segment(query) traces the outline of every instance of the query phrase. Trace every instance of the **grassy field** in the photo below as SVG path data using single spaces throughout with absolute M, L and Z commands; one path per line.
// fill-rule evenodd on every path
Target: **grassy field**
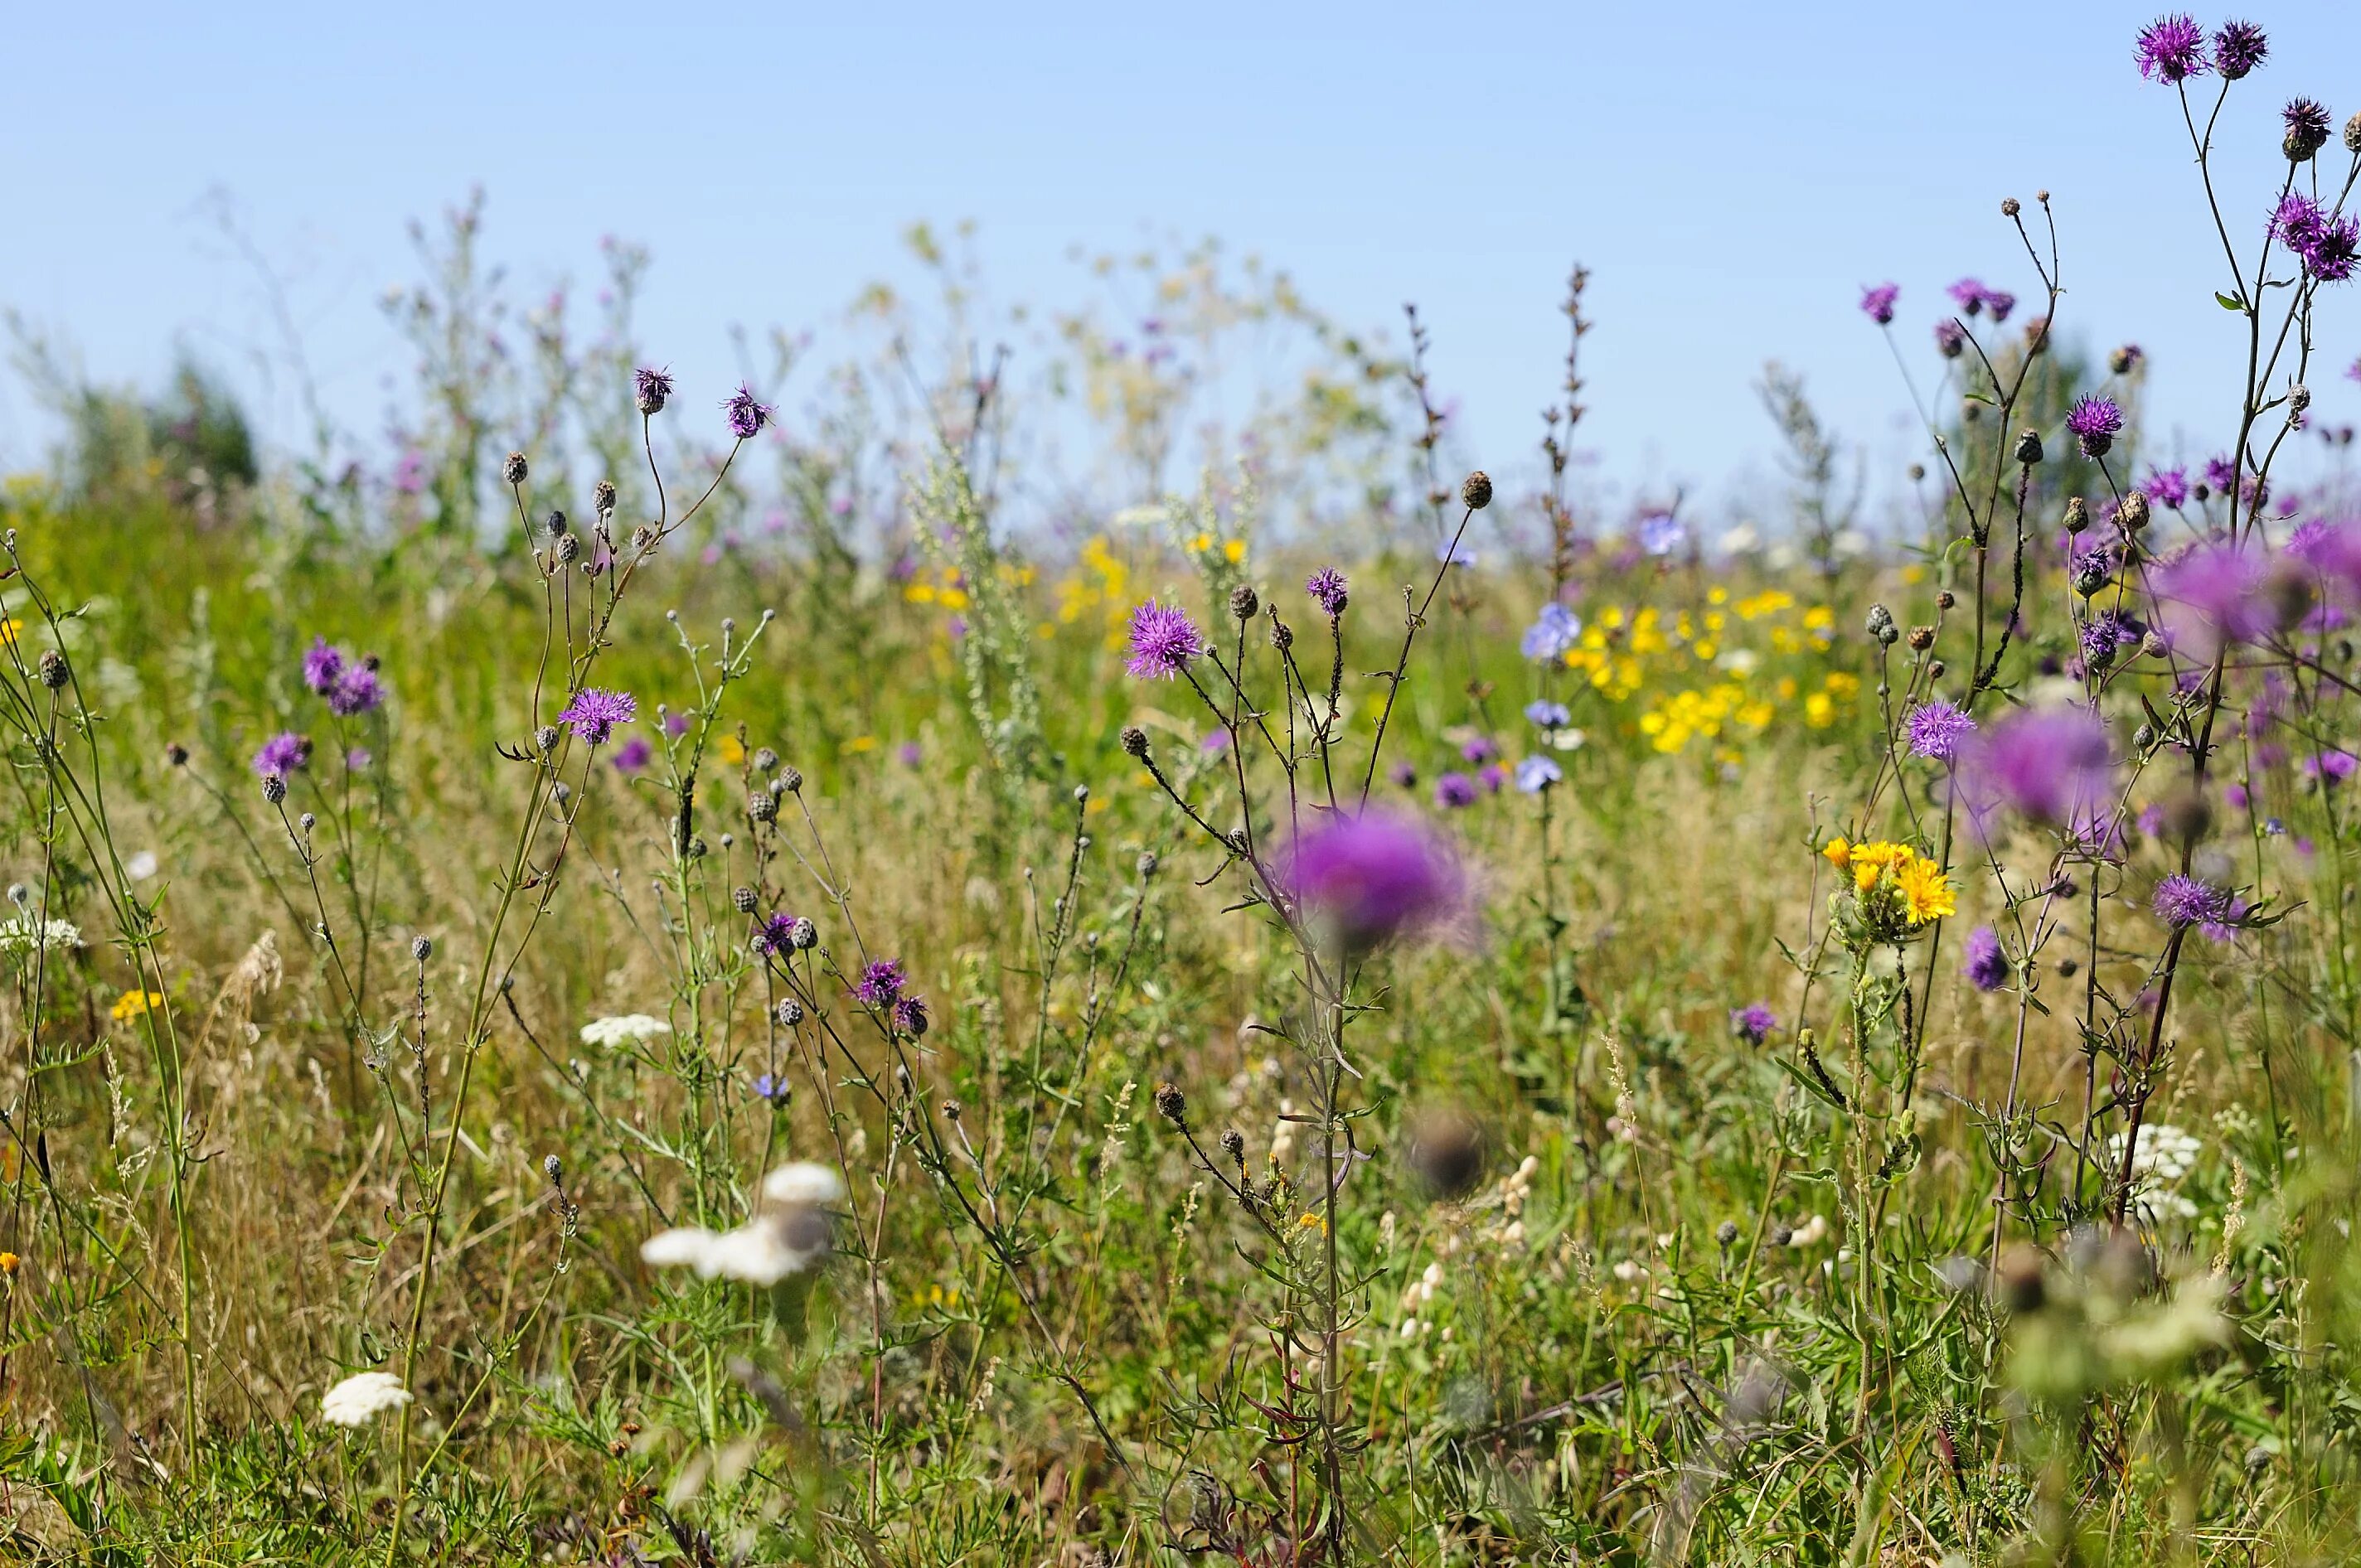
M 2227 462 L 2211 477 L 2140 447 L 2141 356 L 2074 352 L 2044 200 L 2006 205 L 2026 304 L 1980 288 L 1936 318 L 1934 442 L 1907 508 L 1858 516 L 1799 384 L 1765 386 L 1796 461 L 1788 535 L 1725 537 L 1673 507 L 1602 516 L 1567 477 L 1581 396 L 1579 271 L 1565 396 L 1522 478 L 1455 477 L 1423 362 L 1341 333 L 1274 282 L 1180 258 L 1164 279 L 1179 367 L 1071 318 L 1067 404 L 1028 403 L 960 338 L 907 419 L 874 416 L 890 362 L 795 411 L 669 385 L 617 332 L 519 367 L 488 348 L 462 211 L 432 280 L 394 312 L 421 345 L 420 415 L 381 472 L 255 450 L 233 406 L 194 374 L 157 404 L 82 389 L 56 471 L 8 480 L 0 692 L 8 911 L 0 911 L 0 1541 L 34 1562 L 2336 1563 L 2355 1554 L 2356 1018 L 2352 611 L 2361 550 L 2332 440 L 2281 451 L 2334 291 L 2335 213 L 2229 269 L 2224 319 L 2258 345 Z M 1302 376 L 1252 413 L 1252 458 L 1164 505 L 1192 352 L 1275 323 L 1296 335 Z M 1024 509 L 1027 422 L 1090 431 L 1132 505 Z M 2216 69 L 2237 40 L 2155 37 L 2142 60 Z M 2297 160 L 2348 186 L 2361 128 Z

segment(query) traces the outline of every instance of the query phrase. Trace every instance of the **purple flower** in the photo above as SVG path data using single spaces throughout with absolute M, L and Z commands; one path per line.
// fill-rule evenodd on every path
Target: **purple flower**
M 1282 889 L 1308 913 L 1334 930 L 1349 949 L 1367 949 L 1396 935 L 1441 922 L 1459 908 L 1464 890 L 1458 870 L 1439 844 L 1412 823 L 1371 811 L 1356 817 L 1334 817 L 1302 836 L 1290 848 L 1278 877 Z
M 2138 644 L 2141 634 L 2133 622 L 2114 610 L 2102 612 L 2081 626 L 2078 634 L 2084 665 L 2090 672 L 2100 673 L 2111 668 L 2123 648 Z
M 1730 1010 L 1730 1020 L 1733 1035 L 1752 1046 L 1759 1047 L 1764 1044 L 1770 1035 L 1777 1026 L 1777 1016 L 1764 1004 L 1757 1003 Z
M 752 438 L 772 420 L 774 410 L 757 400 L 747 385 L 742 384 L 723 404 L 728 424 L 732 435 L 741 441 Z
M 2004 291 L 1986 290 L 1982 297 L 1983 307 L 1995 323 L 2004 323 L 2012 312 L 2016 302 L 2014 295 Z
M 924 1036 L 928 1030 L 930 1020 L 927 1003 L 921 996 L 909 995 L 898 997 L 892 1004 L 890 1017 L 892 1026 L 896 1032 L 913 1038 Z
M 315 637 L 314 643 L 302 656 L 302 667 L 303 683 L 315 693 L 325 696 L 334 690 L 346 667 L 346 657 L 342 651 L 327 643 L 324 638 Z
M 2288 600 L 2271 590 L 2269 564 L 2260 552 L 2224 543 L 2198 545 L 2154 570 L 2151 576 L 2161 627 L 2171 646 L 2201 660 L 2209 660 L 2224 641 L 2252 643 L 2276 632 Z
M 347 769 L 356 772 L 365 771 L 373 764 L 373 755 L 368 749 L 356 746 L 348 750 L 346 759 Z
M 1537 700 L 1524 707 L 1523 716 L 1537 728 L 1546 730 L 1561 729 L 1569 726 L 1571 722 L 1570 711 L 1565 703 L 1547 700 Z
M 2213 69 L 2227 81 L 2242 80 L 2263 63 L 2268 53 L 2268 39 L 2260 27 L 2248 22 L 2234 20 L 2224 25 L 2214 35 L 2212 58 Z
M 1555 762 L 1544 756 L 1531 755 L 1520 760 L 1515 768 L 1516 786 L 1521 793 L 1539 794 L 1563 781 L 1563 773 Z
M 753 1097 L 775 1107 L 784 1106 L 790 1097 L 790 1085 L 786 1079 L 768 1073 L 755 1075 L 750 1083 L 749 1089 Z
M 2314 199 L 2300 193 L 2291 193 L 2282 198 L 2273 212 L 2269 225 L 2270 235 L 2301 258 L 2307 256 L 2324 230 L 2328 221 L 2326 210 Z
M 1487 794 L 1498 795 L 1502 789 L 1508 778 L 1507 771 L 1498 762 L 1488 764 L 1478 771 L 1477 783 Z
M 1637 538 L 1642 549 L 1649 555 L 1658 557 L 1670 556 L 1684 548 L 1687 540 L 1687 527 L 1669 513 L 1658 512 L 1642 519 L 1637 528 Z
M 889 1008 L 900 999 L 906 981 L 904 968 L 899 960 L 874 960 L 866 965 L 854 993 L 861 1002 L 873 1008 Z
M 2328 222 L 2309 251 L 2302 258 L 2306 272 L 2317 282 L 2344 282 L 2353 277 L 2361 250 L 2361 223 L 2349 215 Z
M 1948 762 L 1954 758 L 1961 743 L 1977 729 L 1974 721 L 1963 711 L 1946 700 L 1936 698 L 1922 702 L 1910 712 L 1905 726 L 1911 753 L 1921 758 Z
M 2122 432 L 2125 422 L 2121 408 L 2112 400 L 2096 397 L 2085 397 L 2079 400 L 2066 419 L 2067 429 L 2076 436 L 2082 455 L 2094 460 L 2102 456 L 2111 448 L 2114 437 Z
M 660 726 L 664 734 L 675 739 L 685 735 L 690 728 L 690 718 L 686 713 L 668 711 L 662 716 Z
M 1554 600 L 1543 606 L 1534 623 L 1522 634 L 1520 645 L 1522 657 L 1543 663 L 1558 663 L 1576 646 L 1582 630 L 1582 622 L 1573 610 L 1560 602 Z
M 1433 793 L 1436 806 L 1455 809 L 1472 806 L 1478 797 L 1476 783 L 1465 773 L 1450 772 L 1440 776 L 1436 782 Z
M 2190 496 L 2190 488 L 2185 466 L 2177 466 L 2168 469 L 2152 469 L 2144 487 L 2154 503 L 2170 510 L 2179 510 L 2186 504 Z
M 1967 938 L 1962 973 L 1978 990 L 1988 992 L 1999 990 L 2009 978 L 2010 969 L 1996 934 L 1992 927 L 1977 927 Z
M 354 717 L 372 711 L 381 704 L 384 694 L 381 680 L 373 665 L 366 662 L 345 665 L 326 695 L 331 712 L 342 717 Z
M 2291 159 L 2300 160 L 2309 158 L 2327 142 L 2331 130 L 2331 115 L 2326 107 L 2316 101 L 2300 96 L 2290 100 L 2283 108 L 2284 139 L 2285 149 Z
M 1935 324 L 1933 331 L 1938 351 L 1947 358 L 1957 358 L 1963 353 L 1967 343 L 1967 330 L 1957 318 L 1945 318 Z
M 2302 776 L 2326 786 L 2333 786 L 2351 779 L 2360 763 L 2353 753 L 2340 750 L 2329 750 L 2304 757 L 2300 769 Z
M 1897 285 L 1890 282 L 1862 289 L 1860 309 L 1879 325 L 1890 324 L 1894 318 L 1899 291 Z
M 895 753 L 898 762 L 906 768 L 917 768 L 923 761 L 923 751 L 919 743 L 914 740 L 906 740 L 897 746 Z
M 1499 754 L 1498 747 L 1488 738 L 1480 735 L 1466 740 L 1460 749 L 1463 760 L 1472 764 L 1478 764 L 1494 760 Z
M 2114 804 L 2109 743 L 2103 723 L 2087 708 L 2062 707 L 2018 712 L 1974 738 L 1957 759 L 1962 800 L 1977 829 L 1989 838 L 1996 814 L 2004 807 L 2036 821 L 2063 828 L 2079 839 L 2092 838 L 2102 828 Z
M 1326 566 L 1313 573 L 1306 581 L 1305 590 L 1332 621 L 1344 613 L 1349 599 L 1346 579 L 1334 566 Z
M 2134 54 L 2142 77 L 2173 86 L 2192 76 L 2202 75 L 2208 70 L 2203 32 L 2188 14 L 2169 14 L 2157 19 L 2140 31 Z
M 308 738 L 291 731 L 283 731 L 266 741 L 254 757 L 252 766 L 258 775 L 284 775 L 306 767 L 311 757 L 312 742 Z
M 1409 762 L 1400 762 L 1389 767 L 1388 775 L 1390 781 L 1400 788 L 1408 789 L 1414 788 L 1418 781 L 1417 769 Z
M 761 922 L 750 944 L 752 951 L 759 956 L 785 955 L 792 950 L 796 920 L 783 912 L 774 912 Z M 645 741 L 633 741 L 634 745 L 644 746 Z
M 636 699 L 628 693 L 586 687 L 577 692 L 557 717 L 559 722 L 570 726 L 577 738 L 594 745 L 604 743 L 618 725 L 632 721 L 636 712 Z
M 644 737 L 633 737 L 618 749 L 612 760 L 612 765 L 618 772 L 627 774 L 634 774 L 645 769 L 653 758 L 653 747 Z
M 1224 753 L 1230 749 L 1232 742 L 1231 736 L 1225 728 L 1217 727 L 1208 730 L 1200 740 L 1200 752 L 1208 757 L 1216 757 Z
M 1152 598 L 1136 609 L 1130 621 L 1131 655 L 1126 667 L 1133 677 L 1171 679 L 1204 652 L 1207 646 L 1201 632 L 1179 606 L 1166 607 Z
M 1950 285 L 1946 291 L 1965 315 L 1972 316 L 1980 313 L 1986 296 L 1986 289 L 1980 280 L 1972 278 L 1963 278 Z
M 2210 938 L 2221 942 L 2230 939 L 2235 923 L 2245 911 L 2230 891 L 2214 887 L 2191 875 L 2174 874 L 2160 881 L 2154 895 L 2154 911 L 2169 927 L 2176 929 L 2195 927 Z
M 634 371 L 634 397 L 636 405 L 642 413 L 650 415 L 662 411 L 674 390 L 673 378 L 665 371 L 642 367 Z

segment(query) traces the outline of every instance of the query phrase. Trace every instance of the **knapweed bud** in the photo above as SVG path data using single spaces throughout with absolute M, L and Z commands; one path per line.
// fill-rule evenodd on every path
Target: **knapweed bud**
M 1271 621 L 1270 641 L 1273 648 L 1283 654 L 1291 648 L 1293 634 L 1291 628 L 1278 617 L 1274 609 Z
M 572 564 L 579 555 L 580 545 L 578 538 L 571 533 L 555 540 L 554 552 L 556 561 L 561 566 Z
M 1230 611 L 1234 618 L 1241 621 L 1252 619 L 1260 609 L 1258 595 L 1251 585 L 1240 584 L 1233 589 L 1229 597 Z
M 753 765 L 758 772 L 766 773 L 775 771 L 779 764 L 779 756 L 772 748 L 764 747 L 757 750 L 752 757 Z
M 758 897 L 754 889 L 750 886 L 741 885 L 733 889 L 731 897 L 734 909 L 742 914 L 752 914 L 758 905 Z
M 2294 384 L 2289 389 L 2286 398 L 2290 422 L 2297 420 L 2308 410 L 2312 400 L 2309 388 L 2301 384 Z
M 431 938 L 424 935 L 419 935 L 413 938 L 411 948 L 414 959 L 423 963 L 430 959 L 434 950 L 434 944 Z
M 2325 107 L 2315 101 L 2300 97 L 2290 101 L 2283 110 L 2285 131 L 2282 146 L 2284 153 L 2291 162 L 2303 162 L 2313 157 L 2327 141 L 2331 133 L 2330 115 Z
M 1937 602 L 1939 609 L 1948 611 L 1958 604 L 1956 595 L 1948 588 L 1938 591 Z
M 2044 460 L 2044 448 L 2040 433 L 2028 428 L 2020 433 L 2014 451 L 2015 460 L 2026 466 L 2037 466 Z
M 601 479 L 595 484 L 593 490 L 594 510 L 602 517 L 612 514 L 618 501 L 618 488 L 610 480 Z
M 779 1002 L 774 1011 L 774 1017 L 781 1027 L 793 1028 L 802 1021 L 805 1013 L 801 1004 L 796 998 L 790 997 Z
M 2083 499 L 2078 496 L 2070 499 L 2065 509 L 2064 526 L 2068 532 L 2078 534 L 2087 528 L 2089 521 L 2087 506 Z
M 1169 1080 L 1159 1082 L 1154 1091 L 1153 1100 L 1157 1112 L 1177 1126 L 1186 1126 L 1187 1105 L 1184 1092 L 1179 1086 Z
M 2140 647 L 2143 654 L 2152 658 L 2163 658 L 2169 651 L 2169 645 L 2161 632 L 2151 627 L 2142 633 Z
M 261 791 L 266 803 L 276 806 L 285 800 L 287 793 L 287 785 L 284 777 L 276 772 L 261 775 Z
M 784 768 L 777 781 L 779 787 L 787 793 L 800 793 L 804 781 L 803 776 L 797 769 L 792 766 Z
M 2127 534 L 2136 533 L 2147 528 L 2151 516 L 2150 501 L 2143 490 L 2135 489 L 2125 493 L 2115 509 L 2114 521 L 2117 526 Z
M 1144 880 L 1154 877 L 1160 863 L 1156 854 L 1151 851 L 1142 852 L 1136 861 L 1136 872 Z
M 1907 636 L 1908 646 L 1915 652 L 1924 652 L 1932 647 L 1936 638 L 1936 630 L 1931 625 L 1920 625 L 1912 628 Z
M 562 538 L 569 533 L 570 524 L 566 513 L 561 510 L 553 509 L 546 515 L 544 521 L 545 531 L 553 540 Z
M 37 664 L 38 677 L 43 686 L 53 691 L 64 687 L 70 677 L 70 671 L 64 656 L 56 650 L 46 650 L 40 655 Z
M 1927 674 L 1930 679 L 1940 680 L 1947 672 L 1947 666 L 1944 661 L 1935 659 L 1927 664 Z
M 2013 197 L 2004 198 L 2001 203 L 2001 212 L 2004 217 L 2014 220 L 2018 216 L 2021 209 L 2018 201 Z
M 2356 154 L 2361 154 L 2361 113 L 2357 113 L 2345 123 L 2343 134 L 2343 141 L 2345 148 Z
M 521 485 L 527 477 L 529 467 L 525 455 L 521 452 L 511 452 L 504 461 L 501 471 L 503 481 L 512 486 Z
M 167 744 L 164 753 L 165 760 L 169 767 L 177 768 L 185 766 L 189 761 L 190 753 L 187 748 L 180 742 L 175 741 Z
M 1870 609 L 1865 619 L 1865 628 L 1869 636 L 1883 647 L 1890 647 L 1899 639 L 1899 632 L 1890 610 L 1881 603 L 1874 603 Z
M 1120 735 L 1121 748 L 1125 753 L 1136 759 L 1146 760 L 1149 752 L 1149 740 L 1144 729 L 1137 725 L 1125 727 Z
M 2129 375 L 2144 359 L 2144 353 L 2137 345 L 2125 344 L 2111 351 L 2109 361 L 2111 372 L 2118 376 Z
M 1242 1163 L 1245 1156 L 1245 1141 L 1242 1134 L 1235 1128 L 1224 1131 L 1220 1138 L 1220 1147 L 1235 1160 Z
M 790 923 L 787 934 L 789 946 L 798 951 L 811 949 L 817 944 L 817 933 L 816 927 L 810 918 L 798 916 Z
M 651 416 L 662 411 L 673 390 L 672 378 L 667 372 L 640 367 L 634 373 L 634 400 L 636 408 L 644 415 Z
M 1726 1249 L 1733 1245 L 1738 1238 L 1741 1230 L 1734 1221 L 1725 1219 L 1717 1228 L 1715 1234 L 1718 1245 Z
M 1482 510 L 1488 506 L 1493 497 L 1493 485 L 1488 474 L 1479 469 L 1470 473 L 1463 483 L 1460 498 L 1469 510 Z
M 748 815 L 754 823 L 767 823 L 775 820 L 778 811 L 778 800 L 776 795 L 767 790 L 755 790 L 749 795 Z
M 308 836 L 316 827 L 316 817 L 313 813 L 307 811 L 301 814 L 298 818 L 298 826 L 301 832 Z

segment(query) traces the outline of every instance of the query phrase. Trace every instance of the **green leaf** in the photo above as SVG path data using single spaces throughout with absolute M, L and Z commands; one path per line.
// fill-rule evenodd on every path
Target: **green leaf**
M 2214 296 L 2217 302 L 2224 309 L 2234 312 L 2244 312 L 2246 308 L 2244 302 L 2217 291 Z

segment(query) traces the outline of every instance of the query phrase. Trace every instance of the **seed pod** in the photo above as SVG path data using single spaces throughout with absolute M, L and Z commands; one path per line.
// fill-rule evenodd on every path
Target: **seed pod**
M 1488 506 L 1493 497 L 1493 485 L 1488 474 L 1479 469 L 1470 473 L 1462 485 L 1461 499 L 1469 510 L 1482 510 Z
M 525 455 L 522 451 L 511 453 L 504 461 L 501 471 L 503 481 L 513 487 L 522 484 L 527 477 L 529 469 Z

